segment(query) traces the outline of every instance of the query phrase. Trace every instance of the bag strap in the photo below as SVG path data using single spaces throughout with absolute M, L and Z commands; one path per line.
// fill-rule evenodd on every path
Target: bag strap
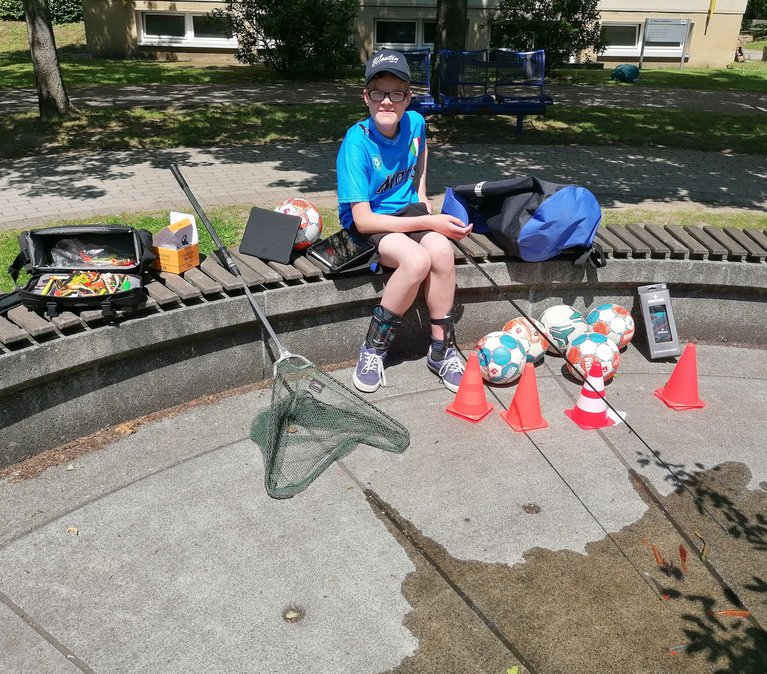
M 586 249 L 576 257 L 572 266 L 581 268 L 587 266 L 598 268 L 606 267 L 607 261 L 602 246 L 598 243 L 593 243 L 591 247 Z
M 20 272 L 28 261 L 28 257 L 25 252 L 19 252 L 11 264 L 8 266 L 7 271 L 15 285 Z

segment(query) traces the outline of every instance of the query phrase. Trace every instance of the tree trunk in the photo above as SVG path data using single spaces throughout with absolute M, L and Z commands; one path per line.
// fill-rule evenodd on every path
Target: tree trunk
M 441 49 L 448 49 L 461 51 L 466 49 L 468 21 L 468 0 L 437 0 L 436 33 L 432 66 L 431 92 L 436 101 L 439 94 L 439 54 Z
M 24 4 L 31 56 L 38 96 L 40 118 L 44 120 L 57 119 L 73 115 L 77 112 L 70 103 L 63 84 L 48 7 L 47 0 L 24 0 Z

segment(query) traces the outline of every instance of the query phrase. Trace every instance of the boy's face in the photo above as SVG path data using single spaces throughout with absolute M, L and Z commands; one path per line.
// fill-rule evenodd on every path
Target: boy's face
M 363 98 L 378 129 L 385 135 L 389 137 L 396 135 L 398 125 L 410 101 L 410 91 L 408 83 L 389 73 L 383 73 L 370 81 L 363 92 Z M 393 92 L 397 98 L 397 94 L 406 94 L 401 102 L 392 102 L 390 96 Z M 382 101 L 375 101 L 370 96 L 379 97 L 382 93 L 386 95 Z

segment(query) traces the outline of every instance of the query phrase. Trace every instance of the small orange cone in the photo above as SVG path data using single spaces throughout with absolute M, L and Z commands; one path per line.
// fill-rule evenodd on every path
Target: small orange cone
M 678 410 L 701 408 L 705 406 L 704 402 L 700 400 L 698 394 L 696 351 L 696 344 L 688 344 L 665 386 L 656 390 L 653 394 L 664 402 L 668 407 Z
M 585 430 L 592 430 L 610 426 L 620 423 L 621 419 L 616 419 L 614 415 L 609 415 L 607 405 L 604 399 L 604 382 L 601 364 L 597 360 L 592 365 L 582 389 L 580 396 L 574 408 L 570 410 L 565 410 L 565 414 L 580 427 Z
M 484 383 L 482 376 L 476 351 L 471 352 L 457 393 L 453 402 L 447 406 L 446 411 L 453 415 L 467 420 L 473 423 L 479 422 L 493 410 L 493 406 L 486 399 Z
M 539 401 L 539 396 L 533 363 L 527 363 L 523 372 L 508 410 L 499 414 L 516 432 L 524 432 L 548 427 L 549 423 L 542 417 Z

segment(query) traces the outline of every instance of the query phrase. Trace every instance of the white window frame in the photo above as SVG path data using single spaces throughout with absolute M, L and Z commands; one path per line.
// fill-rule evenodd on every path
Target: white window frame
M 401 49 L 416 49 L 428 47 L 433 47 L 433 43 L 428 43 L 424 42 L 424 22 L 434 22 L 434 19 L 383 17 L 374 19 L 373 27 L 374 51 L 382 48 Z M 411 23 L 415 24 L 415 31 L 416 41 L 412 43 L 406 43 L 380 42 L 376 41 L 377 35 L 377 27 L 379 22 L 382 23 L 392 22 L 405 23 Z
M 633 57 L 640 58 L 642 43 L 644 35 L 644 21 L 640 22 L 605 21 L 602 26 L 631 26 L 636 28 L 637 41 L 634 47 L 624 46 L 616 46 L 608 47 L 599 57 Z M 682 43 L 680 42 L 677 47 L 669 46 L 652 46 L 652 43 L 645 44 L 644 58 L 670 58 L 679 59 L 682 55 Z M 690 26 L 690 36 L 692 33 L 693 23 Z
M 189 12 L 146 10 L 137 12 L 138 42 L 139 46 L 168 46 L 191 47 L 224 48 L 236 48 L 238 44 L 236 37 L 228 38 L 196 38 L 194 34 L 193 17 L 206 16 L 206 12 Z M 184 16 L 185 35 L 181 37 L 177 36 L 164 36 L 146 35 L 145 28 L 145 16 L 157 14 L 180 16 Z

